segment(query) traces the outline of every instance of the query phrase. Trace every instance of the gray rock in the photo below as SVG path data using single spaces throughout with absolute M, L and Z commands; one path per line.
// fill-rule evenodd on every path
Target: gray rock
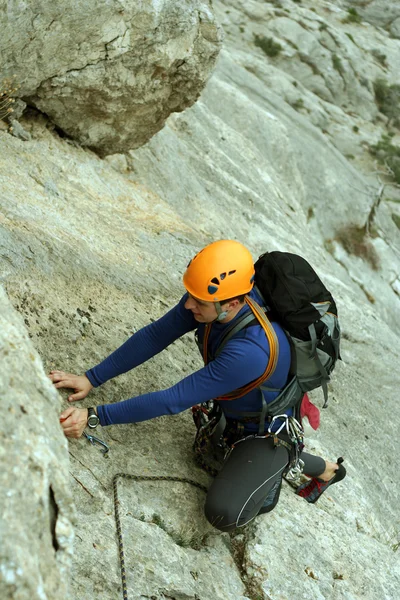
M 4 291 L 0 286 L 0 392 L 2 400 L 2 417 L 0 429 L 0 456 L 1 460 L 0 483 L 1 492 L 0 505 L 1 520 L 0 527 L 0 597 L 4 599 L 55 598 L 65 599 L 68 590 L 74 534 L 72 522 L 74 511 L 69 486 L 68 459 L 67 445 L 58 422 L 60 404 L 58 396 L 45 375 L 40 359 L 27 334 L 21 317 L 11 306 Z
M 1 131 L 0 175 L 0 278 L 24 322 L 46 370 L 57 367 L 80 373 L 98 362 L 145 324 L 165 313 L 183 292 L 181 275 L 194 252 L 213 239 L 229 237 L 245 241 L 255 257 L 267 248 L 300 252 L 313 264 L 337 299 L 343 332 L 342 357 L 330 385 L 330 407 L 323 412 L 321 429 L 307 433 L 306 448 L 330 460 L 343 454 L 348 475 L 344 482 L 331 487 L 316 506 L 306 504 L 285 485 L 277 508 L 231 539 L 210 529 L 203 516 L 204 493 L 184 483 L 124 481 L 119 488 L 129 598 L 151 597 L 251 599 L 319 598 L 355 600 L 360 593 L 365 600 L 397 599 L 399 531 L 398 441 L 399 337 L 399 191 L 387 178 L 378 204 L 383 176 L 365 146 L 377 142 L 386 130 L 383 122 L 373 122 L 372 79 L 382 72 L 390 83 L 398 81 L 398 42 L 368 24 L 344 25 L 344 7 L 307 2 L 264 3 L 234 0 L 214 3 L 227 38 L 216 69 L 200 99 L 184 113 L 171 115 L 165 127 L 140 149 L 103 159 L 48 130 L 45 119 L 23 114 L 21 124 L 32 136 L 24 143 Z M 141 423 L 103 428 L 97 434 L 111 446 L 108 459 L 84 439 L 69 441 L 71 487 L 78 513 L 69 600 L 122 598 L 117 539 L 115 532 L 112 480 L 115 473 L 187 477 L 207 486 L 210 478 L 194 464 L 192 455 L 193 425 L 189 412 Z M 95 390 L 80 406 L 115 402 L 140 393 L 169 387 L 202 365 L 192 337 L 185 337 L 145 364 Z M 324 72 L 343 36 L 349 41 L 347 69 L 356 68 L 365 78 L 366 97 L 357 109 L 359 85 Z M 281 57 L 269 57 L 254 44 L 254 34 L 270 30 L 283 48 Z M 293 38 L 305 56 L 321 60 L 321 80 L 289 42 Z M 371 234 L 359 247 L 346 243 L 368 222 Z M 20 531 L 14 539 L 19 556 L 25 556 L 25 538 Z M 388 60 L 385 68 L 371 52 L 378 47 Z M 318 80 L 330 101 L 313 92 Z M 55 416 L 47 435 L 60 434 Z M 316 391 L 312 400 L 321 405 L 321 395 Z M 290 51 L 299 69 L 290 66 Z
M 183 110 L 198 98 L 213 68 L 221 42 L 221 35 L 208 2 L 201 0 L 188 4 L 184 2 L 167 2 L 157 5 L 149 0 L 139 4 L 131 0 L 123 4 L 116 0 L 91 3 L 75 0 L 65 9 L 61 3 L 44 3 L 40 11 L 27 4 L 10 4 L 0 23 L 3 34 L 0 43 L 3 75 L 15 75 L 15 81 L 20 84 L 18 95 L 51 117 L 56 125 L 72 138 L 104 155 L 123 151 L 140 146 L 160 129 L 171 112 Z
M 396 38 L 400 39 L 400 17 L 398 17 L 392 21 L 390 25 L 390 32 L 393 37 Z
M 10 119 L 10 131 L 12 135 L 24 141 L 30 140 L 31 138 L 29 132 L 25 131 L 25 130 L 18 121 L 14 119 Z
M 355 10 L 363 20 L 375 26 L 384 28 L 389 31 L 393 37 L 399 37 L 397 29 L 394 24 L 400 17 L 400 4 L 399 0 L 392 0 L 388 2 L 384 0 L 345 0 L 338 3 L 344 8 Z

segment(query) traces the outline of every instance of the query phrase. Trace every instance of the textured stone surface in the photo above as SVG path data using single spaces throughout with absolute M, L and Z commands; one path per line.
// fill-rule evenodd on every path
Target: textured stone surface
M 1 40 L 0 51 L 2 58 L 0 77 L 15 75 L 16 82 L 20 84 L 19 95 L 51 117 L 61 130 L 84 145 L 89 146 L 103 155 L 139 147 L 161 128 L 171 112 L 180 111 L 194 103 L 200 94 L 212 70 L 220 47 L 221 35 L 209 3 L 205 0 L 185 1 L 159 1 L 148 0 L 144 2 L 108 0 L 93 2 L 75 0 L 66 6 L 61 2 L 40 2 L 40 6 L 29 3 L 11 2 L 0 15 Z
M 18 600 L 53 598 L 65 599 L 70 577 L 74 532 L 72 522 L 74 513 L 69 484 L 67 444 L 58 422 L 60 404 L 58 396 L 44 373 L 40 358 L 29 339 L 22 319 L 9 302 L 4 291 L 0 286 L 0 393 L 2 401 L 2 416 L 0 430 L 0 457 L 1 461 L 0 480 L 0 540 L 0 597 L 5 600 L 10 598 Z
M 132 332 L 166 311 L 182 294 L 181 274 L 193 252 L 215 238 L 232 237 L 246 242 L 255 257 L 267 248 L 299 252 L 311 261 L 337 299 L 343 331 L 342 358 L 330 387 L 330 406 L 322 415 L 321 429 L 307 436 L 307 448 L 331 460 L 343 454 L 349 475 L 343 483 L 332 487 L 314 507 L 306 504 L 285 484 L 279 505 L 272 514 L 263 516 L 233 539 L 209 530 L 202 515 L 203 493 L 181 483 L 122 482 L 120 491 L 129 598 L 149 598 L 293 600 L 300 598 L 339 600 L 398 600 L 399 488 L 397 481 L 399 358 L 399 189 L 378 171 L 366 148 L 387 131 L 383 121 L 372 119 L 375 109 L 370 99 L 360 108 L 346 109 L 345 89 L 334 94 L 330 103 L 311 91 L 300 68 L 297 75 L 285 69 L 287 59 L 267 57 L 254 43 L 254 33 L 268 32 L 269 20 L 291 17 L 290 32 L 297 31 L 298 20 L 323 18 L 310 9 L 322 10 L 328 27 L 340 30 L 344 9 L 331 4 L 283 2 L 281 8 L 271 2 L 215 3 L 215 9 L 227 37 L 214 74 L 198 102 L 184 113 L 171 116 L 165 128 L 137 151 L 101 158 L 58 137 L 43 117 L 25 114 L 20 123 L 32 138 L 25 142 L 0 131 L 0 278 L 14 306 L 19 310 L 47 371 L 54 366 L 81 373 L 125 340 Z M 111 446 L 108 460 L 84 439 L 69 441 L 71 486 L 78 512 L 70 600 L 122 598 L 113 512 L 112 477 L 117 472 L 188 477 L 207 485 L 210 478 L 194 465 L 191 452 L 193 429 L 189 413 L 142 423 L 106 428 L 98 432 Z M 190 335 L 147 363 L 92 392 L 81 406 L 117 401 L 142 392 L 169 387 L 202 364 Z M 400 44 L 367 24 L 347 30 L 362 47 L 356 68 L 370 70 L 372 50 L 379 46 L 389 60 L 385 78 L 396 82 L 398 64 L 392 59 Z M 368 219 L 374 234 L 359 257 L 343 247 L 337 232 L 349 226 L 364 226 Z M 316 49 L 321 45 L 321 30 L 314 28 Z M 374 268 L 367 259 L 374 250 L 379 264 Z M 385 185 L 380 202 L 376 203 L 383 180 Z
M 400 37 L 399 25 L 400 19 L 400 4 L 399 0 L 343 0 L 335 3 L 341 6 L 345 9 L 355 9 L 362 19 L 376 26 L 386 29 L 393 37 L 398 38 Z

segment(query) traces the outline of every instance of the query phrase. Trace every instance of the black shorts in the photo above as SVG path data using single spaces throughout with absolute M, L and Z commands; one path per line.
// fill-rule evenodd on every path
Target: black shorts
M 267 512 L 275 506 L 278 500 L 283 474 L 289 463 L 289 452 L 283 445 L 275 446 L 272 438 L 250 438 L 240 442 L 235 446 L 212 483 L 207 495 L 205 507 L 205 514 L 208 520 L 214 527 L 227 532 L 245 525 L 254 519 L 260 511 Z M 304 472 L 313 477 L 319 476 L 325 469 L 325 461 L 321 458 L 302 452 L 301 457 L 305 464 Z M 262 508 L 268 498 L 268 506 L 266 510 Z

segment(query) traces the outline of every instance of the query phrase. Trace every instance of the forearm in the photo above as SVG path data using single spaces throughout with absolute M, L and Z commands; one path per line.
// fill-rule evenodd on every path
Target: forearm
M 93 386 L 96 387 L 117 376 L 130 370 L 146 361 L 160 352 L 182 335 L 195 328 L 196 324 L 192 314 L 184 308 L 184 298 L 180 303 L 160 319 L 141 329 L 98 365 L 87 371 L 86 375 Z
M 127 400 L 109 405 L 98 406 L 98 415 L 102 426 L 135 422 L 139 422 L 164 415 L 176 414 L 185 410 L 196 404 L 204 402 L 229 392 L 245 384 L 259 376 L 263 369 L 263 364 L 254 361 L 244 369 L 240 369 L 240 364 L 243 359 L 243 355 L 231 357 L 225 355 L 180 381 L 171 388 L 134 397 Z

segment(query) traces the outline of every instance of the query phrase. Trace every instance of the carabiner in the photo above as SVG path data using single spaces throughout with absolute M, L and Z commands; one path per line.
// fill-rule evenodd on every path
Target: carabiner
M 109 451 L 109 446 L 102 440 L 92 435 L 87 434 L 85 431 L 83 433 L 89 442 L 94 446 L 97 444 L 101 446 L 100 450 L 103 454 L 105 457 Z
M 267 432 L 272 435 L 278 435 L 285 427 L 285 425 L 288 432 L 288 425 L 287 421 L 288 417 L 286 414 L 280 414 L 282 415 L 277 415 L 273 416 L 273 417 L 268 428 Z M 273 432 L 272 429 L 277 419 L 279 419 L 283 420 L 283 422 L 280 426 L 277 431 Z

